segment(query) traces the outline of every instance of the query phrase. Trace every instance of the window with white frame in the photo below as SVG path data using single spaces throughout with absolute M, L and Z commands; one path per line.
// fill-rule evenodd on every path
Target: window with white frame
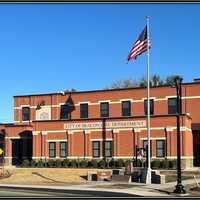
M 156 140 L 156 157 L 165 157 L 165 140 Z
M 49 142 L 49 157 L 51 158 L 55 158 L 56 156 L 56 142 Z
M 95 159 L 96 158 L 100 157 L 100 141 L 93 141 L 92 144 L 92 155 Z

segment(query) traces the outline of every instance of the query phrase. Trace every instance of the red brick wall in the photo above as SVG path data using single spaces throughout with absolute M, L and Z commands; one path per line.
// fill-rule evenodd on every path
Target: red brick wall
M 131 106 L 132 108 L 132 116 L 144 115 L 144 104 L 142 98 L 146 97 L 146 89 L 128 89 L 130 90 L 108 91 L 93 92 L 83 93 L 72 93 L 72 98 L 75 104 L 82 102 L 98 103 L 98 101 L 106 100 L 115 101 L 119 101 L 122 99 L 127 99 L 140 100 L 143 102 L 133 102 Z M 22 105 L 38 106 L 36 105 L 43 100 L 47 106 L 56 105 L 59 107 L 52 107 L 52 119 L 59 120 L 60 116 L 60 109 L 59 104 L 64 102 L 68 99 L 68 94 L 64 96 L 60 94 L 52 95 L 20 97 L 14 97 L 14 104 L 18 109 L 14 109 L 14 121 L 21 121 L 21 109 L 18 108 Z M 200 84 L 183 85 L 183 97 L 187 97 L 187 99 L 183 98 L 183 113 L 190 113 L 194 123 L 199 123 L 200 112 L 195 108 L 200 107 L 200 98 L 194 98 L 195 97 L 199 96 Z M 154 115 L 161 115 L 168 114 L 168 100 L 161 100 L 167 96 L 176 96 L 175 88 L 165 87 L 160 87 L 156 88 L 151 88 L 151 97 L 155 97 L 154 106 Z M 110 117 L 121 117 L 121 103 L 109 103 L 109 111 Z M 98 118 L 100 115 L 100 108 L 99 104 L 97 105 L 89 105 L 89 118 Z M 72 119 L 80 119 L 80 107 L 78 104 L 75 109 L 72 113 Z M 35 120 L 35 108 L 31 108 L 31 120 Z M 191 99 L 188 99 L 188 98 L 194 97 Z

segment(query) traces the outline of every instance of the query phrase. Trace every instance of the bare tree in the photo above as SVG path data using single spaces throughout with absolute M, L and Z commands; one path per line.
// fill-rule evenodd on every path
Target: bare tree
M 159 86 L 164 85 L 164 81 L 162 80 L 161 79 L 159 75 L 155 74 L 156 75 L 153 75 L 150 81 L 150 83 L 151 87 L 155 87 Z
M 144 76 L 137 81 L 130 78 L 122 80 L 117 80 L 112 82 L 111 86 L 106 88 L 107 89 L 117 89 L 122 88 L 139 87 L 146 87 L 147 85 L 147 81 L 145 76 Z M 170 85 L 174 84 L 174 78 L 178 76 L 179 75 L 170 75 L 164 80 L 162 80 L 158 74 L 155 74 L 151 77 L 150 82 L 150 87 L 156 87 L 164 85 Z
M 113 81 L 110 87 L 105 88 L 107 89 L 115 89 L 124 88 L 137 87 L 138 85 L 136 81 L 131 78 L 127 78 L 129 79 L 119 80 Z
M 165 85 L 174 85 L 174 81 L 176 77 L 182 78 L 181 77 L 180 75 L 171 75 L 167 76 L 167 77 L 165 81 Z

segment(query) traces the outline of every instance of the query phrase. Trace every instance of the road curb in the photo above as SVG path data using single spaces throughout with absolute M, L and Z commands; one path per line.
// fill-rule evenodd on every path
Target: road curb
M 67 188 L 50 188 L 53 186 L 47 187 L 48 186 L 44 187 L 25 186 L 19 185 L 20 186 L 14 185 L 0 185 L 0 189 L 8 189 L 23 190 L 32 191 L 49 192 L 55 192 L 62 193 L 73 192 L 77 194 L 85 194 L 83 195 L 90 194 L 95 194 L 95 196 L 98 192 L 101 193 L 105 193 L 107 198 L 107 196 L 110 196 L 121 197 L 125 196 L 127 197 L 140 196 L 142 196 L 137 194 L 126 192 L 128 191 L 120 191 L 120 193 L 118 189 L 116 192 L 116 189 L 108 190 L 95 188 L 75 188 L 71 187 Z M 116 193 L 116 196 L 115 195 Z

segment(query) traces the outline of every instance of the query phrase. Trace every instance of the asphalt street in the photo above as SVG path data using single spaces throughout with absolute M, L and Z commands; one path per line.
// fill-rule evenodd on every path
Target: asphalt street
M 59 190 L 41 189 L 42 190 L 34 189 L 25 189 L 7 188 L 0 188 L 0 197 L 136 197 L 136 195 L 134 195 L 123 193 L 110 192 L 100 191 L 90 191 L 72 190 Z

